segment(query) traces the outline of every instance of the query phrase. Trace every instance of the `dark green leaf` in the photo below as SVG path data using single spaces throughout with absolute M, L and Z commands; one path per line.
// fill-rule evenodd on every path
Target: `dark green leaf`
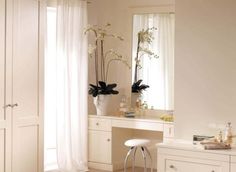
M 106 88 L 106 83 L 102 81 L 99 81 L 99 86 L 100 84 L 101 88 Z

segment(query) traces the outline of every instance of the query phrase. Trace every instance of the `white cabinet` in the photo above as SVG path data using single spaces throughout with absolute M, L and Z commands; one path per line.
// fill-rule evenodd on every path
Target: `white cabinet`
M 225 155 L 224 153 L 220 154 L 215 152 L 209 152 L 195 148 L 187 145 L 185 149 L 182 145 L 182 147 L 172 147 L 174 146 L 168 147 L 160 147 L 159 145 L 158 150 L 158 172 L 212 172 L 230 172 L 230 155 Z
M 129 148 L 124 145 L 125 141 L 132 138 L 145 138 L 153 140 L 153 144 L 158 142 L 163 139 L 165 141 L 174 139 L 174 127 L 173 123 L 169 122 L 165 122 L 154 116 L 137 116 L 134 118 L 128 118 L 120 116 L 103 116 L 89 115 L 88 124 L 89 132 L 89 150 L 88 157 L 89 161 L 88 163 L 90 168 L 92 168 L 107 171 L 114 171 L 123 169 L 124 163 L 124 159 L 129 149 Z M 138 150 L 137 154 L 136 165 L 142 167 L 143 163 L 142 156 Z M 150 150 L 153 157 L 153 160 L 156 159 L 156 151 L 154 146 L 150 146 Z M 154 163 L 154 167 L 156 167 L 156 163 Z
M 43 35 L 44 5 L 44 0 L 0 0 L 0 84 L 0 172 L 36 172 L 43 171 L 43 130 L 42 126 L 43 116 L 43 45 Z
M 110 164 L 111 162 L 111 146 L 112 148 L 111 141 L 111 132 L 103 131 L 89 130 L 89 161 L 94 162 Z
M 93 117 L 90 117 L 88 126 L 89 130 L 89 157 L 88 155 L 89 163 L 89 167 L 92 168 L 106 170 L 112 171 L 112 143 L 111 120 L 109 119 L 105 119 Z

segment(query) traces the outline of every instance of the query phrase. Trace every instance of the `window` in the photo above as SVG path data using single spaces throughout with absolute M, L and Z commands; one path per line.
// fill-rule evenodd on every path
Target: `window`
M 44 124 L 44 133 L 45 137 L 44 142 L 45 150 L 44 159 L 45 171 L 53 170 L 58 168 L 57 166 L 56 145 L 56 103 L 56 91 L 55 87 L 56 79 L 56 66 L 55 62 L 56 58 L 56 8 L 48 7 L 47 10 L 47 41 L 46 45 L 45 66 L 45 93 L 44 97 L 45 101 Z

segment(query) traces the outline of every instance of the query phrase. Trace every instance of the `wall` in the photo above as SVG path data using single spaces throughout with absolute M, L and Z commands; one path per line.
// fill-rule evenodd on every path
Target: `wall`
M 236 16 L 236 0 L 178 0 L 176 2 L 176 20 L 175 75 L 175 120 L 176 138 L 191 139 L 193 134 L 216 134 L 220 127 L 230 120 L 236 126 L 236 110 L 235 106 L 236 98 L 236 50 L 236 21 L 233 16 Z M 126 56 L 130 57 L 131 33 L 131 26 L 129 18 L 130 12 L 130 7 L 141 7 L 155 5 L 175 4 L 173 0 L 152 0 L 148 1 L 144 0 L 91 0 L 88 10 L 89 20 L 89 24 L 104 24 L 111 21 L 113 31 L 122 35 L 125 39 L 124 43 L 120 44 L 116 44 L 116 47 L 123 52 Z M 110 77 L 110 82 L 117 82 L 120 93 L 115 99 L 110 111 L 113 113 L 118 110 L 118 103 L 122 94 L 129 95 L 131 82 L 130 71 L 125 67 L 120 64 L 113 66 Z M 94 82 L 93 63 L 92 58 L 90 60 L 89 83 Z M 89 113 L 94 113 L 95 111 L 92 101 L 91 96 L 89 96 Z M 113 42 L 108 45 L 114 46 Z
M 234 0 L 186 0 L 176 0 L 176 20 L 175 75 L 175 118 L 176 138 L 191 139 L 193 134 L 216 134 L 219 129 L 215 129 L 215 124 L 224 124 L 229 121 L 236 127 L 236 22 L 235 18 L 236 14 L 236 1 Z
M 88 0 L 92 3 L 88 5 L 88 16 L 89 24 L 94 25 L 92 24 L 103 25 L 108 22 L 112 24 L 112 31 L 123 36 L 125 41 L 120 43 L 107 40 L 106 48 L 112 48 L 116 49 L 128 58 L 129 63 L 131 64 L 131 58 L 132 36 L 132 13 L 139 12 L 145 12 L 147 8 L 151 12 L 156 10 L 155 6 L 158 6 L 158 10 L 162 10 L 166 12 L 167 9 L 169 9 L 169 5 L 173 5 L 175 0 Z M 120 63 L 115 63 L 112 67 L 110 71 L 109 79 L 109 83 L 114 82 L 118 84 L 119 95 L 113 96 L 112 105 L 109 109 L 110 114 L 118 114 L 119 103 L 122 95 L 127 95 L 130 99 L 131 91 L 131 71 L 125 66 Z M 161 133 L 156 133 L 154 134 L 151 132 L 134 131 L 134 136 L 138 137 L 157 139 L 163 138 L 162 137 Z M 93 59 L 89 59 L 89 83 L 94 83 L 95 79 L 94 74 L 94 64 Z M 89 113 L 94 115 L 95 111 L 94 106 L 92 102 L 92 98 L 93 97 L 89 96 Z M 157 155 L 155 147 L 150 147 L 153 159 L 154 165 L 156 168 L 156 155 Z M 137 158 L 136 163 L 137 166 L 143 166 L 143 161 L 139 158 Z M 89 42 L 92 42 L 93 38 L 89 36 Z M 137 157 L 141 157 L 139 154 Z
M 128 58 L 130 65 L 131 63 L 132 27 L 132 18 L 131 11 L 134 11 L 134 9 L 151 8 L 155 6 L 159 6 L 164 7 L 167 5 L 174 4 L 174 0 L 88 0 L 91 2 L 88 6 L 88 16 L 89 24 L 93 25 L 94 24 L 103 25 L 108 22 L 112 24 L 112 31 L 123 36 L 125 41 L 121 43 L 107 40 L 106 48 L 113 48 L 117 50 L 121 53 Z M 112 115 L 118 113 L 119 103 L 122 95 L 127 95 L 130 99 L 131 87 L 131 71 L 125 66 L 119 63 L 114 63 L 110 71 L 109 78 L 109 84 L 114 82 L 118 84 L 118 89 L 120 94 L 116 96 L 113 96 L 112 101 L 112 107 L 111 105 L 109 111 Z M 89 83 L 94 83 L 95 80 L 94 75 L 94 66 L 93 59 L 90 59 L 89 64 Z M 93 97 L 89 96 L 89 113 L 95 113 L 94 105 L 92 103 L 92 98 Z M 90 37 L 90 42 L 92 39 Z

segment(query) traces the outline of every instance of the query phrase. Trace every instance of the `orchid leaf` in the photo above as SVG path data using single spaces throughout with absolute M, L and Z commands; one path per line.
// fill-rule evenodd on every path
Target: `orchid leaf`
M 112 84 L 106 84 L 106 82 L 100 81 L 99 82 L 99 86 L 93 85 L 94 84 L 89 84 L 90 88 L 89 90 L 89 94 L 90 94 L 94 97 L 98 96 L 99 95 L 103 95 L 116 94 L 120 93 L 116 90 L 113 89 L 118 85 L 114 83 Z

